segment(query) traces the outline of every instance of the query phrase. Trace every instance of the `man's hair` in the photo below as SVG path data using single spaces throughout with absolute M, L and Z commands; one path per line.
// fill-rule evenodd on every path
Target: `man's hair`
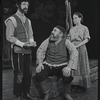
M 15 0 L 17 5 L 20 5 L 22 1 L 23 2 L 29 2 L 30 4 L 30 0 Z

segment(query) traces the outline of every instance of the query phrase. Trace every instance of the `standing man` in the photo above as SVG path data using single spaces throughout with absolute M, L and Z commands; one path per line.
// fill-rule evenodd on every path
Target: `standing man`
M 49 98 L 50 93 L 51 89 L 49 88 L 49 84 L 47 78 L 50 76 L 54 76 L 54 75 L 58 77 L 61 77 L 62 79 L 64 96 L 66 100 L 73 100 L 71 96 L 69 95 L 69 91 L 71 86 L 71 82 L 73 79 L 72 74 L 71 76 L 71 71 L 77 69 L 76 66 L 78 58 L 78 53 L 75 47 L 65 36 L 64 38 L 65 34 L 65 30 L 64 28 L 60 26 L 56 26 L 51 33 L 50 37 L 48 38 L 44 41 L 43 42 L 40 46 L 37 51 L 37 64 L 38 64 L 36 68 L 36 74 L 35 78 L 40 84 L 43 90 L 43 92 L 45 96 L 44 95 L 44 100 L 48 100 Z
M 32 73 L 31 70 L 32 59 L 31 55 L 32 51 L 31 52 L 31 47 L 35 47 L 36 46 L 36 42 L 34 41 L 32 28 L 31 23 L 31 21 L 24 15 L 27 13 L 29 5 L 29 0 L 16 0 L 16 5 L 18 8 L 16 13 L 10 17 L 5 21 L 6 27 L 6 37 L 9 42 L 11 42 L 12 52 L 12 63 L 14 71 L 14 81 L 13 94 L 17 97 L 22 97 L 28 99 L 30 99 L 29 93 L 30 91 L 30 86 Z

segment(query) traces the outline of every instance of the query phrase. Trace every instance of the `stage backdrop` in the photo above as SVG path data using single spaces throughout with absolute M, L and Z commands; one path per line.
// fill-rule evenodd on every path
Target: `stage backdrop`
M 50 34 L 52 30 L 55 25 L 60 25 L 64 27 L 66 26 L 65 19 L 66 18 L 65 11 L 65 0 L 29 0 L 31 1 L 28 13 L 26 16 L 30 18 L 32 22 L 32 24 L 34 35 L 35 40 L 37 43 L 37 47 L 33 49 L 33 58 L 35 61 L 36 51 L 37 49 L 43 40 L 47 38 Z M 77 11 L 82 13 L 84 17 L 84 21 L 83 24 L 87 26 L 89 29 L 90 34 L 91 38 L 91 40 L 86 44 L 88 51 L 89 59 L 97 59 L 98 53 L 97 54 L 98 42 L 98 38 L 97 40 L 98 34 L 98 22 L 99 24 L 98 17 L 98 2 L 95 0 L 69 0 L 69 1 L 71 4 L 71 8 L 72 14 Z M 16 12 L 16 8 L 14 0 L 3 0 L 3 12 L 4 10 L 3 20 L 4 20 Z M 3 22 L 3 48 L 2 52 L 3 56 L 2 56 L 4 61 L 10 61 L 10 44 L 6 39 L 6 35 L 5 30 L 6 28 Z

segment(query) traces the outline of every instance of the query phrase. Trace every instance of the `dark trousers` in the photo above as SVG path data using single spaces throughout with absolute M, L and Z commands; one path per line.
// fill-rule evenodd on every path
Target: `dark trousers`
M 13 58 L 14 72 L 14 78 L 13 93 L 14 95 L 19 96 L 23 93 L 29 93 L 30 89 L 31 80 L 32 72 L 32 61 L 31 54 L 21 54 L 13 53 Z
M 62 69 L 68 65 L 59 66 L 59 67 L 55 67 L 55 68 L 54 67 L 51 67 L 45 64 L 44 64 L 44 69 L 40 73 L 36 73 L 36 80 L 41 83 L 46 83 L 46 87 L 45 86 L 42 86 L 46 92 L 48 89 L 47 83 L 45 81 L 49 76 L 57 76 L 57 78 L 62 78 L 62 83 L 63 83 L 64 90 L 65 92 L 69 92 L 70 88 L 71 88 L 71 82 L 72 82 L 73 78 L 72 76 L 67 77 L 63 76 L 63 72 L 62 72 Z M 45 84 L 44 84 L 45 85 Z M 47 88 L 46 88 L 47 87 Z

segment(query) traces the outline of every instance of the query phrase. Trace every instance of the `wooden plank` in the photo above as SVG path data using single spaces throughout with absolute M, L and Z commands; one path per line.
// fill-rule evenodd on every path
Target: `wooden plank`
M 98 72 L 94 73 L 90 75 L 91 82 L 93 82 L 97 80 L 98 78 Z
M 96 59 L 90 59 L 89 61 L 90 69 L 94 67 L 98 66 L 98 60 Z
M 92 68 L 91 69 L 91 73 L 89 74 L 92 74 L 98 71 L 98 67 L 97 66 Z

